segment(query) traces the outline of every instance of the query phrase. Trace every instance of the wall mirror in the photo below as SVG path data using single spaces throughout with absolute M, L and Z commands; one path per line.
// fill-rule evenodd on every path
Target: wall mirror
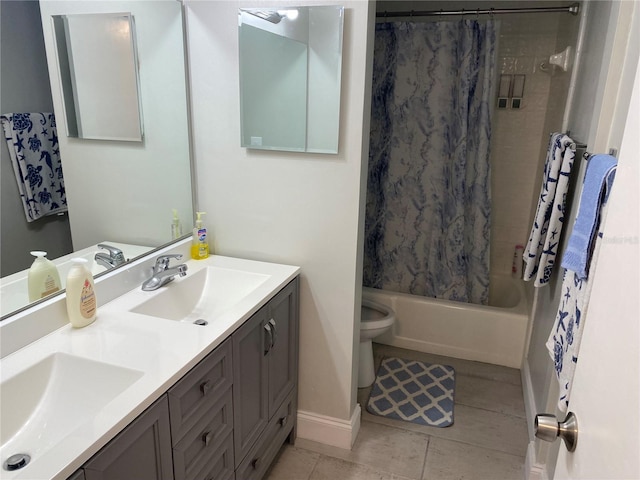
M 131 13 L 99 13 L 92 14 L 56 15 L 52 17 L 63 98 L 67 135 L 77 138 L 128 141 L 142 141 L 142 127 L 140 111 L 137 50 L 134 20 Z
M 289 7 L 283 8 L 239 8 L 239 41 L 241 128 L 241 146 L 257 149 L 337 154 L 338 148 L 344 7 L 338 6 Z
M 187 106 L 185 55 L 182 9 L 180 2 L 163 0 L 130 1 L 104 0 L 84 1 L 49 0 L 40 2 L 0 2 L 1 36 L 1 112 L 55 112 L 58 122 L 58 143 L 63 166 L 69 214 L 44 217 L 30 223 L 26 221 L 5 141 L 0 142 L 2 194 L 0 221 L 2 320 L 28 305 L 27 288 L 18 287 L 16 303 L 10 303 L 4 289 L 13 275 L 26 278 L 27 270 L 33 261 L 30 250 L 49 251 L 47 258 L 57 261 L 68 255 L 77 256 L 90 249 L 92 259 L 100 242 L 136 247 L 124 252 L 128 260 L 171 242 L 172 209 L 176 209 L 186 235 L 193 226 L 194 194 L 191 187 L 191 168 Z M 135 21 L 141 106 L 145 116 L 144 138 L 138 142 L 91 141 L 67 136 L 64 132 L 64 113 L 52 17 L 130 12 Z M 94 57 L 85 66 L 90 67 L 101 59 Z

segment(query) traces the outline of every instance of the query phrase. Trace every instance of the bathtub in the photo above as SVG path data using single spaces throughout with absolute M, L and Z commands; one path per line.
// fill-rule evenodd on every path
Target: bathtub
M 396 313 L 396 321 L 391 331 L 376 338 L 375 342 L 418 351 L 516 368 L 520 368 L 524 351 L 528 322 L 528 307 L 523 282 L 504 275 L 491 277 L 490 306 L 469 304 L 381 290 L 364 287 L 363 294 L 374 301 L 392 307 Z

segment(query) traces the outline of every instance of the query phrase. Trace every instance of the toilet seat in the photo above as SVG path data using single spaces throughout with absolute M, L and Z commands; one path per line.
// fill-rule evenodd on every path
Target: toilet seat
M 366 330 L 370 329 L 385 328 L 392 324 L 395 316 L 388 307 L 379 303 L 363 298 L 362 301 L 361 328 Z

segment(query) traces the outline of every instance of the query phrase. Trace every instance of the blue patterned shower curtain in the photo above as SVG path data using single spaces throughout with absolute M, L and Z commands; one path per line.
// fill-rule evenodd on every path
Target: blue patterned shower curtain
M 489 148 L 491 129 L 490 114 L 495 73 L 496 27 L 494 21 L 483 22 L 465 20 L 457 22 L 397 22 L 376 24 L 369 171 L 365 226 L 364 285 L 398 292 L 487 305 L 489 284 L 490 180 Z

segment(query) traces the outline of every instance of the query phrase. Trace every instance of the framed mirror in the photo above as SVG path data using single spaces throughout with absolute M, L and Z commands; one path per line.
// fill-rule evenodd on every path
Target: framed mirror
M 127 260 L 171 242 L 173 209 L 176 209 L 185 234 L 189 233 L 193 225 L 194 195 L 192 188 L 182 7 L 180 2 L 161 0 L 134 1 L 104 0 L 84 1 L 49 1 L 0 2 L 2 53 L 0 113 L 19 112 L 55 112 L 58 122 L 57 142 L 63 169 L 68 211 L 63 215 L 44 216 L 32 222 L 27 222 L 5 140 L 0 144 L 2 193 L 0 224 L 2 320 L 29 304 L 26 286 L 17 288 L 16 295 L 23 299 L 12 306 L 5 301 L 4 287 L 17 275 L 26 280 L 27 270 L 34 259 L 29 252 L 36 250 L 47 251 L 49 260 L 63 262 L 70 256 L 86 256 L 92 260 L 97 252 L 108 253 L 96 246 L 101 242 L 121 247 Z M 65 136 L 64 117 L 52 16 L 110 14 L 130 11 L 135 23 L 141 104 L 145 117 L 144 137 L 138 142 L 91 141 Z M 43 186 L 48 186 L 48 168 L 43 160 Z M 94 261 L 95 273 L 108 270 Z
M 128 141 L 142 141 L 142 126 L 140 108 L 137 50 L 134 19 L 131 12 L 123 13 L 112 13 L 56 15 L 52 18 L 63 99 L 67 136 L 89 139 Z
M 337 154 L 338 150 L 344 9 L 340 6 L 310 6 L 304 7 L 269 8 L 239 8 L 239 41 L 241 128 L 241 146 L 256 149 Z

